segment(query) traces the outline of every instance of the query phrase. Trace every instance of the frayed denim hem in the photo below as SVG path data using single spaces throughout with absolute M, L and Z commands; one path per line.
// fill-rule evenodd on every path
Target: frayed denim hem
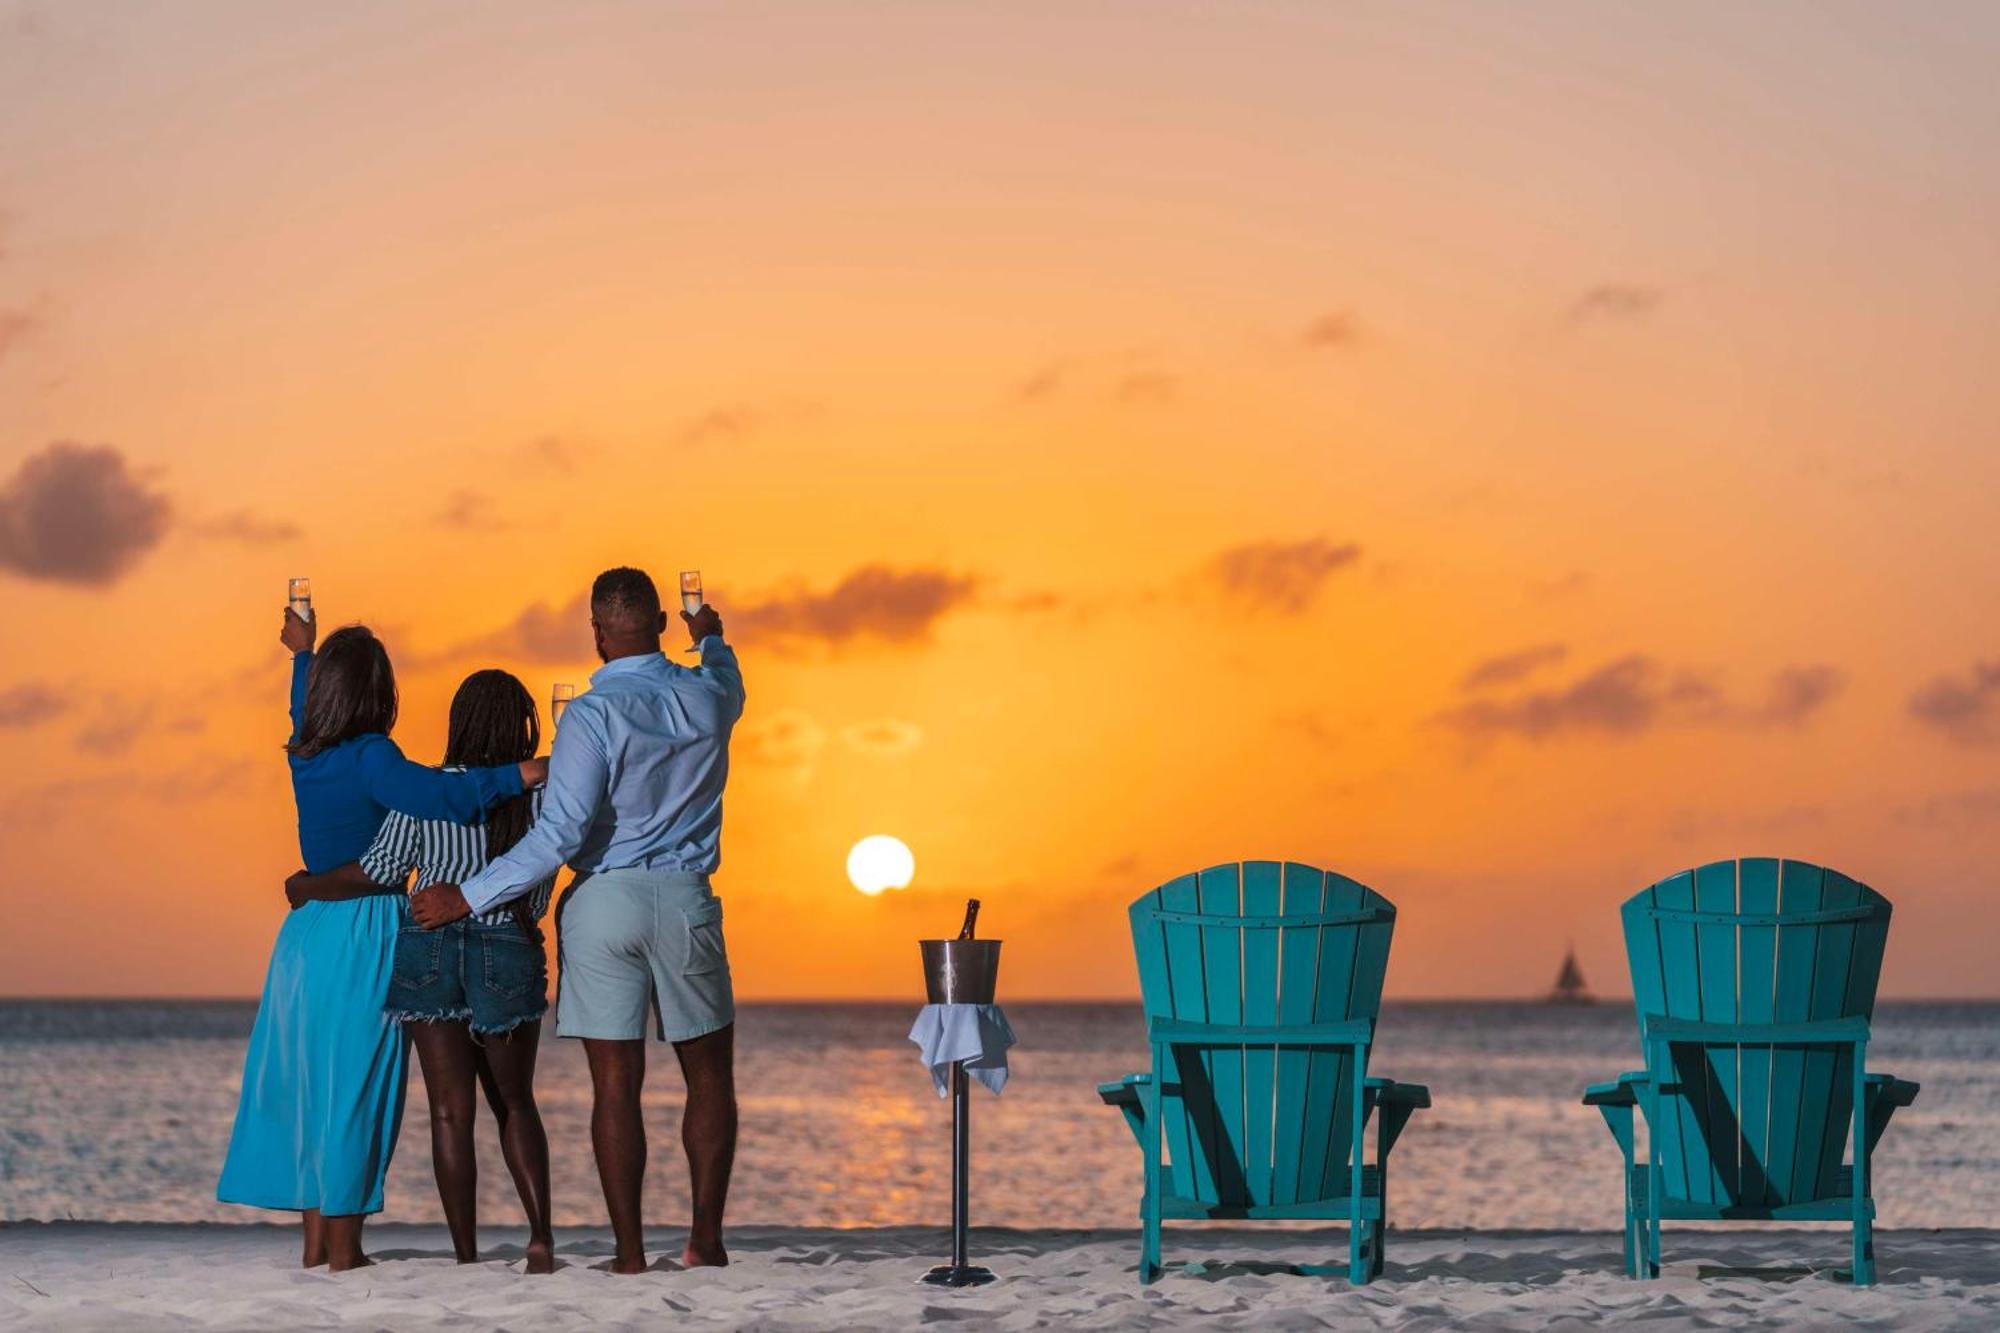
M 459 1007 L 432 1011 L 420 1011 L 385 1008 L 385 1015 L 395 1021 L 403 1023 L 422 1022 L 430 1023 L 441 1022 L 470 1021 L 473 1012 L 468 1008 Z

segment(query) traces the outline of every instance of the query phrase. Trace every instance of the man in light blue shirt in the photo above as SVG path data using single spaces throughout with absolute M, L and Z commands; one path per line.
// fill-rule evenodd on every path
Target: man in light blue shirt
M 513 900 L 568 862 L 578 873 L 557 908 L 560 958 L 557 1033 L 584 1040 L 594 1085 L 593 1141 L 616 1242 L 613 1272 L 644 1271 L 640 1194 L 646 1150 L 639 1095 L 644 1073 L 646 1018 L 651 1014 L 658 1040 L 673 1042 L 689 1088 L 682 1124 L 695 1214 L 684 1261 L 690 1266 L 727 1264 L 720 1230 L 737 1131 L 733 1076 L 733 993 L 722 929 L 722 907 L 707 878 L 717 868 L 729 738 L 745 700 L 741 671 L 712 607 L 682 616 L 701 655 L 698 668 L 668 662 L 659 645 L 668 620 L 649 576 L 624 567 L 601 574 L 591 589 L 591 622 L 603 666 L 591 677 L 591 689 L 570 704 L 557 727 L 540 817 L 519 843 L 461 885 L 436 884 L 411 898 L 419 923 L 432 928 Z

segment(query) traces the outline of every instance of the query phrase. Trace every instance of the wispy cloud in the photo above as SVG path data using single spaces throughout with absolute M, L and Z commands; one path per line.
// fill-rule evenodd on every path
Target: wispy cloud
M 1315 600 L 1329 575 L 1358 561 L 1362 549 L 1355 543 L 1335 543 L 1321 536 L 1301 541 L 1260 541 L 1233 546 L 1218 553 L 1208 564 L 1206 574 L 1227 594 L 1249 606 L 1294 614 L 1306 610 Z
M 1580 323 L 1601 320 L 1633 320 L 1643 318 L 1655 312 L 1665 299 L 1665 292 L 1660 287 L 1631 283 L 1607 282 L 1591 287 L 1578 296 L 1567 309 L 1568 318 L 1573 322 Z
M 670 432 L 670 439 L 676 444 L 687 447 L 738 445 L 774 425 L 813 415 L 819 410 L 817 403 L 801 400 L 783 400 L 763 403 L 739 402 L 718 405 L 686 419 Z
M 0 729 L 23 729 L 38 726 L 59 717 L 70 709 L 72 701 L 68 695 L 43 682 L 25 682 L 0 691 Z
M 1122 404 L 1132 406 L 1162 405 L 1179 397 L 1182 381 L 1180 376 L 1157 370 L 1141 370 L 1127 373 L 1119 378 L 1113 389 L 1114 400 Z
M 1763 701 L 1749 707 L 1733 703 L 1711 677 L 1688 667 L 1671 667 L 1647 655 L 1634 654 L 1606 663 L 1560 686 L 1522 693 L 1508 698 L 1476 697 L 1436 715 L 1437 721 L 1474 740 L 1510 734 L 1536 741 L 1567 734 L 1631 735 L 1665 725 L 1706 725 L 1748 728 L 1803 725 L 1838 693 L 1843 678 L 1834 668 L 1816 665 L 1783 668 L 1770 679 Z
M 1486 658 L 1474 664 L 1461 679 L 1460 688 L 1467 691 L 1514 683 L 1544 667 L 1559 663 L 1566 659 L 1569 651 L 1567 645 L 1557 642 L 1549 642 Z
M 1054 360 L 1033 371 L 1014 386 L 1009 396 L 1014 402 L 1026 404 L 1043 401 L 1055 395 L 1061 388 L 1068 370 L 1067 362 Z
M 841 740 L 852 750 L 865 756 L 877 758 L 898 758 L 911 753 L 921 745 L 925 733 L 917 724 L 901 719 L 885 717 L 849 724 L 841 729 Z
M 187 528 L 193 535 L 206 539 L 229 541 L 252 546 L 272 545 L 294 540 L 302 536 L 300 528 L 290 520 L 264 518 L 245 510 L 238 510 L 194 521 Z
M 589 622 L 589 599 L 587 589 L 562 605 L 540 602 L 527 607 L 502 627 L 466 641 L 435 656 L 421 656 L 411 659 L 412 667 L 473 658 L 537 665 L 566 665 L 588 662 L 595 655 Z
M 780 771 L 802 786 L 809 782 L 827 742 L 827 732 L 812 715 L 797 709 L 784 709 L 768 714 L 754 714 L 738 725 L 732 735 L 731 750 L 734 759 L 752 766 Z
M 1309 323 L 1299 335 L 1299 341 L 1304 347 L 1320 350 L 1328 350 L 1350 347 L 1360 340 L 1360 326 L 1355 317 L 1347 310 L 1326 312 Z
M 573 439 L 553 434 L 545 434 L 529 440 L 512 451 L 512 457 L 517 462 L 565 474 L 574 474 L 595 452 L 594 447 Z
M 27 578 L 89 586 L 105 586 L 115 582 L 165 537 L 172 519 L 172 502 L 129 467 L 123 455 L 113 447 L 58 440 L 27 458 L 0 490 L 0 567 Z
M 492 532 L 504 530 L 511 525 L 498 514 L 493 497 L 482 492 L 466 488 L 461 488 L 452 492 L 431 518 L 439 526 L 462 531 L 477 532 Z
M 9 309 L 0 309 L 0 362 L 4 362 L 12 350 L 40 329 L 44 322 L 43 316 L 36 311 L 19 308 Z
M 1911 694 L 1907 706 L 1910 715 L 1959 744 L 1986 745 L 2000 738 L 2000 660 L 1976 661 L 1965 675 L 1938 675 Z
M 781 648 L 814 644 L 838 647 L 857 641 L 874 640 L 894 644 L 908 644 L 927 640 L 938 620 L 970 602 L 980 581 L 974 576 L 937 568 L 896 569 L 880 563 L 857 568 L 823 592 L 795 587 L 724 610 L 729 631 L 745 640 L 769 643 Z

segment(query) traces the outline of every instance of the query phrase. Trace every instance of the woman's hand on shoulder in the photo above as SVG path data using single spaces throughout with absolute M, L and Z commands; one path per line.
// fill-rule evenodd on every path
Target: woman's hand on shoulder
M 316 642 L 316 620 L 309 621 L 302 618 L 288 606 L 284 610 L 284 619 L 280 635 L 280 643 L 292 654 L 312 651 Z
M 546 784 L 548 778 L 549 759 L 546 755 L 520 763 L 519 768 L 523 790 Z

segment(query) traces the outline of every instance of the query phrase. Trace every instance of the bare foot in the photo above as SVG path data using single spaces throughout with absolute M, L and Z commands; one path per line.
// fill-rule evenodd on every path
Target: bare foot
M 615 1257 L 593 1266 L 596 1270 L 623 1275 L 635 1275 L 648 1271 L 644 1254 L 634 1257 Z
M 545 1240 L 533 1240 L 526 1246 L 524 1271 L 529 1274 L 548 1274 L 554 1271 L 553 1249 L 552 1242 Z
M 720 1241 L 698 1245 L 691 1240 L 683 1252 L 683 1263 L 686 1268 L 709 1267 L 725 1267 L 730 1263 L 725 1249 Z

